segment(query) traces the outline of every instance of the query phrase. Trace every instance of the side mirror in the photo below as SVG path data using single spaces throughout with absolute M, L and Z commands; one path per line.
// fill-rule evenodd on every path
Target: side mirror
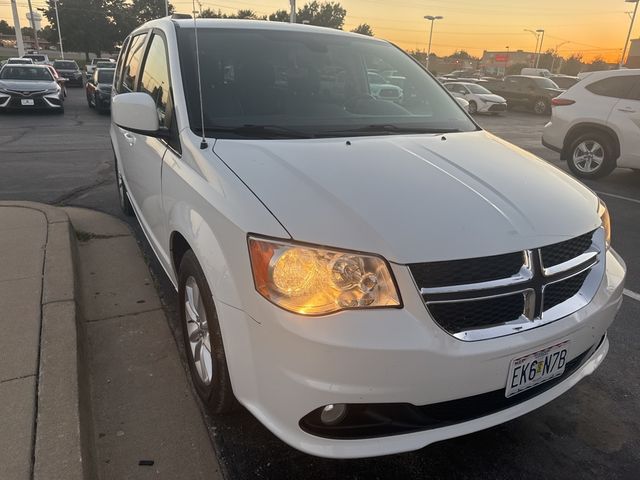
M 455 97 L 458 102 L 460 105 L 460 106 L 464 108 L 464 110 L 468 112 L 469 104 L 469 102 L 465 99 L 461 97 Z
M 146 93 L 136 92 L 115 95 L 112 99 L 111 110 L 112 119 L 115 124 L 127 130 L 144 135 L 159 138 L 167 138 L 168 132 L 165 128 L 160 128 L 158 114 L 155 103 L 151 96 Z

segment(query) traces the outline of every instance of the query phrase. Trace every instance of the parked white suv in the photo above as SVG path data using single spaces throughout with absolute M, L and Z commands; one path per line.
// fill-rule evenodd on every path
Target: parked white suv
M 302 451 L 325 457 L 367 457 L 418 449 L 430 443 L 494 426 L 534 410 L 565 392 L 600 365 L 609 348 L 606 332 L 621 304 L 625 265 L 609 245 L 610 221 L 604 204 L 587 188 L 543 161 L 481 130 L 442 86 L 413 59 L 385 41 L 312 26 L 256 21 L 200 20 L 196 38 L 193 21 L 164 18 L 139 27 L 125 40 L 114 80 L 111 131 L 121 205 L 125 212 L 135 212 L 154 251 L 177 290 L 187 359 L 198 394 L 213 413 L 227 413 L 238 401 L 278 437 Z M 392 101 L 372 96 L 368 70 L 393 71 L 403 78 L 403 98 Z
M 640 169 L 640 69 L 593 72 L 568 90 L 552 100 L 552 119 L 544 128 L 542 142 L 545 146 L 561 153 L 561 158 L 567 161 L 569 169 L 577 176 L 583 178 L 598 178 L 606 176 L 617 167 Z

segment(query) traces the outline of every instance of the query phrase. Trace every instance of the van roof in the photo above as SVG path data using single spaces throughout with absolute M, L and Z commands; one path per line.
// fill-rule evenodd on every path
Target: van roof
M 365 38 L 383 43 L 389 43 L 384 40 L 376 38 L 326 27 L 322 27 L 303 24 L 294 24 L 282 22 L 255 20 L 233 19 L 198 19 L 197 24 L 199 29 L 210 29 L 214 28 L 248 30 L 252 29 L 257 30 L 283 31 L 296 32 L 310 32 L 338 36 Z M 153 20 L 142 25 L 136 30 L 146 29 L 152 27 L 168 28 L 171 24 L 181 28 L 189 29 L 193 28 L 194 19 L 177 19 L 169 17 Z

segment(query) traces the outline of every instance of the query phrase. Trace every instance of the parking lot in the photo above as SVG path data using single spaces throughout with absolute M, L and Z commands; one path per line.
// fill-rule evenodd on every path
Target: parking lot
M 640 471 L 640 383 L 637 372 L 640 367 L 640 331 L 637 326 L 640 314 L 640 255 L 637 251 L 640 239 L 640 173 L 619 169 L 603 180 L 587 183 L 606 202 L 611 212 L 613 227 L 613 246 L 627 262 L 628 274 L 625 299 L 617 319 L 609 333 L 611 347 L 608 358 L 599 370 L 565 395 L 529 415 L 489 430 L 432 445 L 416 452 L 373 459 L 346 461 L 326 460 L 305 455 L 287 446 L 270 433 L 246 411 L 222 419 L 214 419 L 202 413 L 228 479 L 256 478 L 359 479 L 395 478 L 584 478 L 637 478 Z M 59 205 L 73 205 L 96 209 L 119 217 L 133 228 L 153 274 L 173 331 L 179 329 L 175 309 L 175 293 L 153 256 L 135 221 L 124 217 L 119 210 L 115 185 L 113 158 L 108 132 L 109 118 L 88 108 L 83 90 L 71 88 L 64 115 L 34 114 L 4 114 L 0 116 L 0 200 L 29 200 Z M 558 155 L 540 145 L 541 130 L 548 118 L 523 112 L 511 111 L 496 117 L 477 117 L 478 123 L 490 132 L 562 168 Z

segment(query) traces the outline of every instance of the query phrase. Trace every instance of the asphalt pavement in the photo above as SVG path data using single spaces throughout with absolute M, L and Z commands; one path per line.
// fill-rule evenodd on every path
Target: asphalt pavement
M 604 180 L 587 184 L 607 202 L 613 219 L 613 245 L 628 264 L 627 295 L 617 319 L 609 333 L 611 345 L 609 356 L 599 370 L 563 396 L 529 415 L 485 431 L 432 445 L 416 452 L 379 458 L 349 461 L 325 460 L 300 453 L 278 440 L 245 411 L 226 418 L 212 418 L 204 413 L 206 425 L 228 479 L 258 478 L 355 479 L 403 478 L 485 478 L 504 479 L 527 478 L 604 478 L 637 479 L 640 471 L 640 381 L 637 373 L 640 366 L 638 319 L 640 315 L 640 300 L 632 298 L 640 292 L 640 221 L 640 173 L 619 169 Z M 125 218 L 119 213 L 113 170 L 113 158 L 108 131 L 109 117 L 88 109 L 83 90 L 70 88 L 65 115 L 37 114 L 0 114 L 0 200 L 30 200 L 59 205 L 71 205 L 96 209 L 116 216 L 130 224 L 151 271 L 172 331 L 179 331 L 173 289 L 155 259 L 135 220 Z M 477 117 L 478 122 L 489 131 L 563 168 L 557 154 L 540 146 L 540 132 L 548 119 L 523 112 L 508 112 L 500 117 Z

